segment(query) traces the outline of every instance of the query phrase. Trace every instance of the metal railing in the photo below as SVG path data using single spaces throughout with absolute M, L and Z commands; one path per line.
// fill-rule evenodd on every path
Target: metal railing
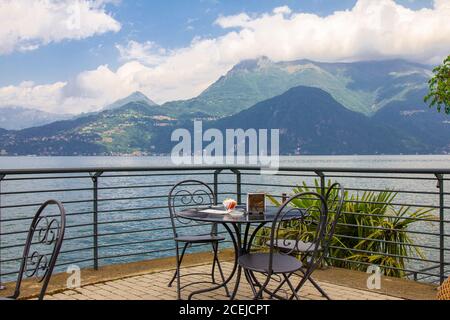
M 247 192 L 264 192 L 280 198 L 283 193 L 291 193 L 293 188 L 303 183 L 314 188 L 316 180 L 323 191 L 329 180 L 341 182 L 352 195 L 389 190 L 395 191 L 398 195 L 392 205 L 397 207 L 424 208 L 432 210 L 433 218 L 398 218 L 414 220 L 410 227 L 402 231 L 410 236 L 413 241 L 400 244 L 406 247 L 423 251 L 423 255 L 378 251 L 334 245 L 332 249 L 346 250 L 353 253 L 386 258 L 399 259 L 404 262 L 402 268 L 387 266 L 383 268 L 399 269 L 406 277 L 419 281 L 440 282 L 449 275 L 450 244 L 447 240 L 450 235 L 450 221 L 446 213 L 449 208 L 448 195 L 444 188 L 450 170 L 422 169 L 307 168 L 282 167 L 272 175 L 261 175 L 261 168 L 257 166 L 208 166 L 170 167 L 155 167 L 85 168 L 58 169 L 0 170 L 0 283 L 14 279 L 17 273 L 28 226 L 37 208 L 43 201 L 52 198 L 62 201 L 67 210 L 67 228 L 66 237 L 57 266 L 61 272 L 69 265 L 98 268 L 103 265 L 143 260 L 174 255 L 174 248 L 167 206 L 167 193 L 176 182 L 192 177 L 202 180 L 211 185 L 219 203 L 226 197 L 236 197 L 239 203 L 243 205 Z M 361 228 L 384 232 L 390 232 L 388 226 L 358 225 L 341 222 L 340 226 L 349 231 L 335 236 L 341 240 L 378 241 L 386 245 L 391 241 L 382 239 L 358 237 L 354 231 Z M 330 260 L 337 264 L 361 269 L 372 264 L 369 260 L 363 261 L 331 256 Z M 201 226 L 185 226 L 187 232 L 205 232 Z M 345 212 L 349 215 L 376 216 L 373 212 Z M 193 249 L 199 251 L 208 249 L 200 246 Z M 359 203 L 364 201 L 360 200 L 347 200 Z

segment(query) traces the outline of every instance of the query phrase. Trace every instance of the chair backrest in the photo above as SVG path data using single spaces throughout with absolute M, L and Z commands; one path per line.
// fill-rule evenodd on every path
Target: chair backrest
M 313 192 L 306 192 L 295 195 L 285 202 L 279 209 L 275 220 L 272 224 L 270 254 L 271 252 L 269 271 L 271 271 L 274 251 L 274 241 L 290 241 L 291 251 L 281 251 L 282 254 L 294 254 L 299 243 L 307 237 L 307 241 L 311 244 L 309 248 L 306 272 L 310 274 L 317 268 L 328 254 L 330 245 L 333 239 L 338 221 L 342 212 L 345 196 L 345 189 L 338 183 L 332 184 L 324 195 Z M 287 238 L 283 235 L 286 225 L 296 228 L 293 234 L 294 239 Z
M 315 254 L 320 251 L 320 247 L 325 235 L 328 210 L 328 206 L 325 197 L 315 192 L 304 192 L 295 195 L 288 199 L 279 209 L 272 224 L 270 239 L 270 253 L 268 271 L 270 275 L 273 270 L 273 260 L 275 252 L 275 241 L 286 241 L 292 249 L 290 250 L 283 250 L 278 253 L 282 254 L 291 255 L 296 252 L 296 249 L 300 244 L 307 229 L 311 239 L 311 251 Z M 288 238 L 286 238 L 286 228 L 291 228 L 297 230 Z
M 212 189 L 204 182 L 197 180 L 186 180 L 176 184 L 169 193 L 168 200 L 168 205 L 174 237 L 178 237 L 177 228 L 177 223 L 184 224 L 189 224 L 193 221 L 183 221 L 177 217 L 177 211 L 179 211 L 191 207 L 206 206 L 215 205 L 216 198 Z
M 346 192 L 340 183 L 335 183 L 329 187 L 325 197 L 328 207 L 328 211 L 326 226 L 327 230 L 323 240 L 322 246 L 323 250 L 323 256 L 326 257 L 328 256 L 331 243 L 335 234 L 336 227 L 342 212 L 343 207 L 345 199 L 345 194 Z
M 49 200 L 40 207 L 34 217 L 30 227 L 26 241 L 15 290 L 13 297 L 16 300 L 20 295 L 20 291 L 23 278 L 35 278 L 41 285 L 39 297 L 41 301 L 44 297 L 60 251 L 64 237 L 66 222 L 66 216 L 64 208 L 60 202 L 53 200 Z M 58 214 L 46 215 L 44 213 L 48 207 L 53 205 L 57 206 Z

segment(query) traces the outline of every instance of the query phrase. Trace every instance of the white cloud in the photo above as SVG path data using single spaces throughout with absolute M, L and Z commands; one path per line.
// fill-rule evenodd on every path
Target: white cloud
M 157 65 L 163 61 L 163 57 L 166 53 L 165 49 L 160 47 L 155 43 L 151 41 L 141 43 L 134 41 L 129 41 L 126 46 L 118 44 L 116 47 L 119 51 L 120 55 L 122 59 L 127 61 L 134 60 L 142 62 L 148 65 Z
M 190 46 L 173 50 L 164 50 L 151 42 L 143 43 L 131 42 L 125 47 L 119 46 L 123 59 L 140 62 L 133 65 L 135 84 L 153 99 L 159 102 L 189 98 L 199 94 L 234 65 L 242 60 L 266 56 L 275 61 L 292 60 L 305 58 L 322 61 L 354 61 L 372 59 L 402 58 L 425 63 L 437 63 L 450 52 L 450 24 L 446 23 L 450 14 L 450 0 L 436 0 L 433 9 L 412 10 L 395 3 L 391 0 L 359 0 L 351 10 L 339 11 L 325 17 L 312 14 L 296 13 L 286 6 L 275 8 L 272 12 L 252 17 L 244 12 L 233 16 L 220 16 L 215 23 L 225 29 L 233 29 L 218 38 L 194 39 Z M 116 74 L 117 78 L 121 78 L 120 69 Z
M 83 39 L 97 34 L 101 34 L 112 31 L 116 32 L 120 30 L 121 26 L 114 18 L 105 11 L 105 4 L 111 2 L 117 2 L 117 0 L 13 0 L 2 0 L 0 3 L 0 19 L 1 23 L 0 34 L 0 55 L 4 54 L 8 54 L 15 51 L 25 51 L 34 50 L 41 46 L 54 42 L 59 42 L 68 39 Z
M 292 13 L 292 10 L 287 6 L 281 6 L 283 7 L 278 7 L 273 10 L 273 13 L 278 14 L 288 14 Z
M 176 49 L 164 49 L 152 42 L 131 42 L 117 47 L 124 62 L 116 71 L 105 65 L 94 70 L 83 72 L 73 81 L 58 90 L 53 105 L 70 112 L 89 111 L 107 104 L 136 90 L 140 90 L 159 103 L 170 100 L 184 99 L 196 96 L 235 64 L 244 59 L 256 58 L 264 55 L 276 61 L 306 58 L 324 61 L 354 61 L 372 59 L 403 58 L 424 63 L 441 61 L 444 56 L 450 53 L 450 0 L 436 0 L 432 9 L 411 10 L 396 3 L 392 0 L 359 0 L 352 9 L 337 12 L 325 17 L 293 11 L 287 7 L 275 8 L 272 12 L 256 16 L 250 16 L 244 13 L 233 16 L 222 16 L 217 19 L 216 24 L 228 31 L 224 35 L 214 38 L 195 38 L 189 46 Z M 0 101 L 8 101 L 3 98 L 0 88 Z
M 44 105 L 46 111 L 58 111 L 60 106 L 56 103 L 62 101 L 62 90 L 66 85 L 66 83 L 62 82 L 46 85 L 37 85 L 32 82 L 23 82 L 17 86 L 8 86 L 0 88 L 0 94 L 2 105 L 21 106 L 40 109 Z

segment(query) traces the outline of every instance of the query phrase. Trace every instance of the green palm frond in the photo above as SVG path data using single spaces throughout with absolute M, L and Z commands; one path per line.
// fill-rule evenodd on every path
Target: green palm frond
M 366 271 L 368 264 L 375 264 L 381 267 L 386 275 L 400 277 L 404 277 L 405 264 L 409 257 L 415 256 L 425 258 L 424 254 L 420 248 L 414 245 L 414 241 L 406 232 L 411 225 L 420 221 L 437 220 L 432 213 L 432 209 L 416 209 L 406 206 L 394 206 L 398 193 L 388 189 L 380 192 L 368 191 L 350 194 L 347 190 L 344 195 L 345 200 L 340 219 L 336 228 L 335 236 L 332 238 L 330 251 L 331 261 L 334 266 Z M 308 226 L 292 223 L 286 225 L 281 237 L 294 239 L 299 237 L 304 241 L 309 241 L 314 238 L 316 225 Z M 320 181 L 316 179 L 313 187 L 308 187 L 305 181 L 292 190 L 292 195 L 305 192 L 314 192 L 321 193 Z M 307 208 L 317 204 L 317 199 L 305 197 L 291 202 L 292 207 Z M 260 231 L 261 238 L 267 240 L 270 236 L 266 229 Z M 280 202 L 273 196 L 267 198 L 276 206 L 281 206 Z M 330 179 L 327 183 L 328 188 L 333 184 Z M 329 204 L 331 213 L 333 204 Z M 332 190 L 331 200 L 334 195 Z

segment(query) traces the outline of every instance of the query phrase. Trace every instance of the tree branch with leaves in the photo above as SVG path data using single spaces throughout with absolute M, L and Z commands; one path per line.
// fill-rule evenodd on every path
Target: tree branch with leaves
M 444 60 L 443 64 L 437 67 L 433 70 L 434 76 L 430 79 L 429 84 L 430 91 L 428 95 L 424 99 L 426 103 L 429 103 L 431 109 L 432 108 L 436 107 L 439 113 L 444 108 L 446 114 L 450 114 L 450 55 Z

